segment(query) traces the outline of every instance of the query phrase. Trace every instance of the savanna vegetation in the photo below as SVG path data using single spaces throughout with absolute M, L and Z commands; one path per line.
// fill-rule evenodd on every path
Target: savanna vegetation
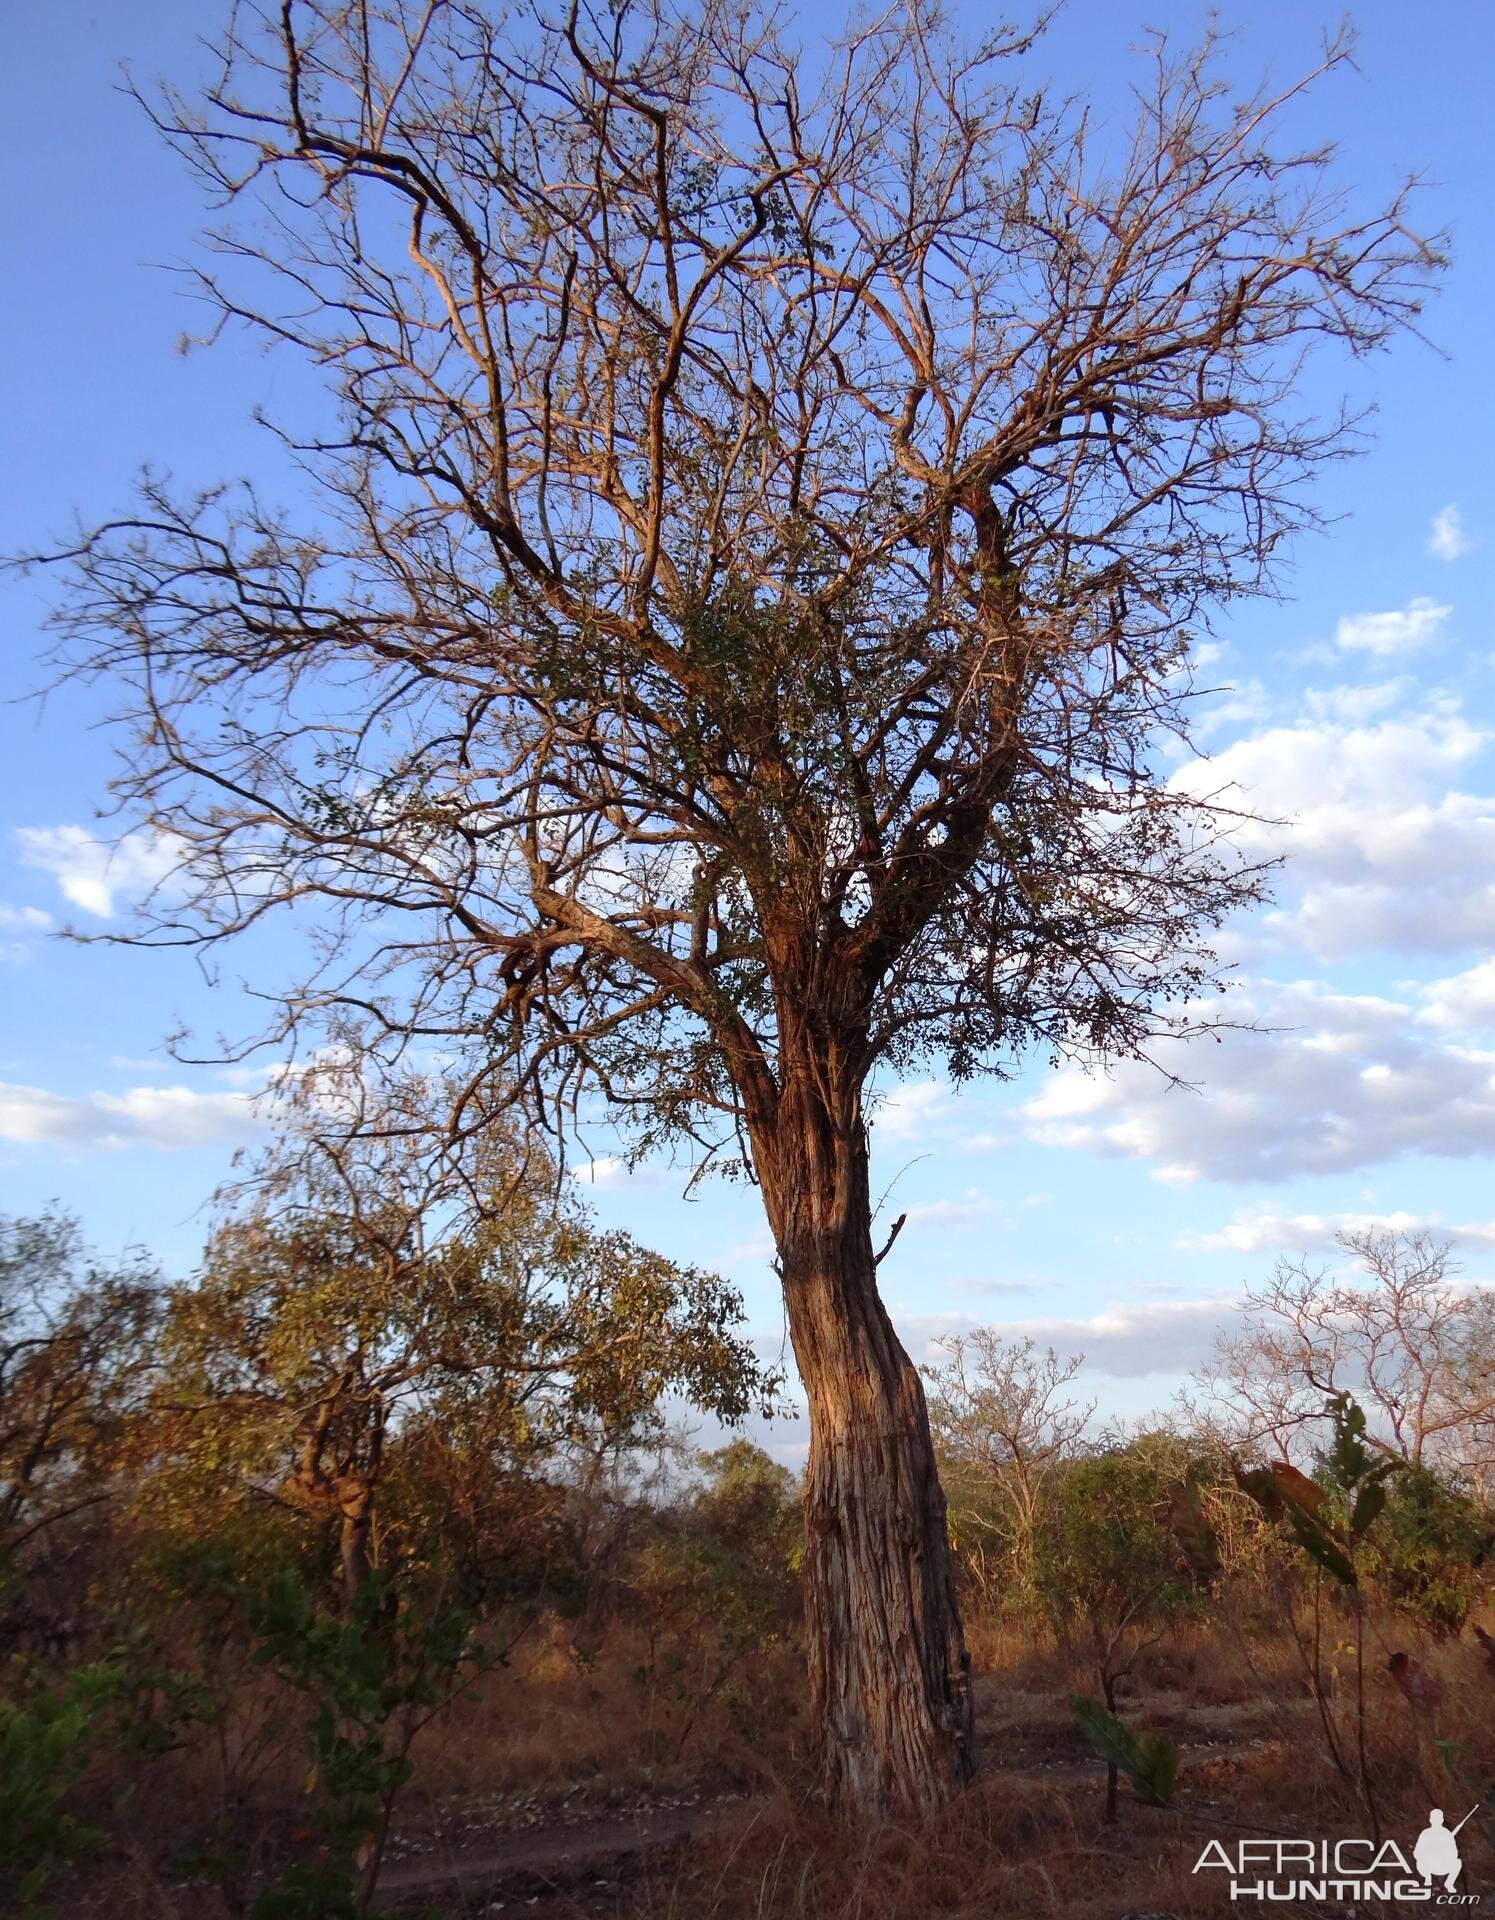
M 1390 1237 L 1349 1239 L 1326 1267 L 1284 1262 L 1220 1339 L 1216 1362 L 1177 1404 L 1127 1429 L 1098 1422 L 1080 1361 L 984 1330 L 949 1341 L 924 1370 L 974 1671 L 982 1760 L 952 1809 L 926 1822 L 835 1824 L 825 1809 L 805 1663 L 802 1478 L 730 1427 L 772 1410 L 783 1387 L 739 1334 L 731 1290 L 596 1227 L 532 1156 L 495 1153 L 485 1227 L 453 1233 L 380 1165 L 319 1181 L 290 1153 L 221 1214 L 191 1280 L 93 1262 L 72 1222 L 53 1216 L 4 1223 L 0 1387 L 0 1857 L 17 1914 L 291 1917 L 392 1911 L 457 1915 L 534 1902 L 559 1915 L 895 1915 L 1218 1911 L 1217 1889 L 1189 1872 L 1211 1835 L 1414 1834 L 1430 1806 L 1485 1804 L 1494 1772 L 1495 1639 L 1486 1631 L 1495 1391 L 1488 1297 L 1459 1285 L 1447 1244 Z M 1487 1812 L 1460 1833 L 1470 1890 L 1495 1860 Z M 1249 1405 L 1231 1391 L 1251 1350 Z
M 10 1221 L 0 1262 L 0 1856 L 19 1912 L 277 1918 L 549 1904 L 560 1914 L 846 1916 L 1206 1910 L 1215 1892 L 1189 1875 L 1202 1836 L 1392 1830 L 1488 1792 L 1491 1317 L 1436 1243 L 1369 1238 L 1262 1282 L 1191 1395 L 1135 1430 L 1098 1422 L 1080 1360 L 978 1330 L 916 1365 L 881 1299 L 868 1131 L 880 1088 L 927 1062 L 959 1082 L 1043 1056 L 1101 1063 L 1218 1026 L 1216 928 L 1268 890 L 1219 794 L 1185 778 L 1201 635 L 1235 601 L 1276 592 L 1288 547 L 1322 520 L 1314 479 L 1358 442 L 1335 367 L 1414 326 L 1443 257 L 1401 196 L 1364 204 L 1288 132 L 1300 91 L 1351 57 L 1343 34 L 1300 86 L 1238 91 L 1220 46 L 1148 45 L 1124 124 L 1035 77 L 1036 24 L 964 43 L 920 0 L 802 45 L 787 9 L 733 0 L 493 7 L 470 0 L 291 0 L 233 9 L 205 84 L 140 98 L 219 210 L 190 273 L 217 337 L 242 328 L 299 363 L 287 509 L 247 485 L 189 495 L 150 473 L 134 506 L 55 552 L 59 670 L 105 690 L 121 755 L 113 797 L 162 855 L 132 938 L 211 953 L 250 935 L 266 1092 L 281 1144 L 222 1204 L 194 1276 L 94 1262 L 69 1219 Z M 809 1438 L 792 1471 L 736 1430 L 786 1391 L 743 1332 L 736 1293 L 589 1218 L 567 1180 L 568 1157 L 600 1131 L 619 1151 L 753 1184 L 762 1199 Z M 1463 1828 L 1471 1884 L 1491 1856 L 1479 1823 Z
M 469 1141 L 512 1112 L 557 1142 L 602 1118 L 632 1151 L 752 1180 L 763 1201 L 810 1428 L 804 1575 L 809 1679 L 828 1799 L 849 1815 L 931 1812 L 975 1767 L 970 1675 L 922 1382 L 879 1297 L 867 1120 L 877 1086 L 928 1061 L 960 1081 L 1048 1053 L 1099 1061 L 1215 1025 L 1213 929 L 1266 888 L 1218 794 L 1170 776 L 1191 732 L 1196 643 L 1223 608 L 1274 591 L 1289 543 L 1319 523 L 1313 480 L 1358 439 L 1336 370 L 1412 326 L 1443 258 L 1399 195 L 1362 204 L 1286 131 L 1297 94 L 1351 56 L 1342 33 L 1301 86 L 1235 91 L 1219 43 L 1145 53 L 1126 122 L 1110 129 L 1029 64 L 1040 31 L 997 23 L 968 45 L 922 0 L 821 35 L 774 5 L 544 4 L 522 11 L 444 0 L 294 0 L 234 10 L 209 82 L 142 102 L 219 208 L 191 276 L 217 335 L 241 330 L 314 371 L 323 397 L 274 429 L 295 460 L 293 509 L 236 486 L 193 496 L 151 476 L 133 508 L 70 544 L 58 615 L 63 670 L 101 684 L 119 722 L 118 800 L 169 859 L 138 937 L 211 950 L 279 923 L 285 968 L 256 963 L 275 1067 L 333 1044 L 377 1079 L 435 1047 L 461 1066 L 432 1138 Z

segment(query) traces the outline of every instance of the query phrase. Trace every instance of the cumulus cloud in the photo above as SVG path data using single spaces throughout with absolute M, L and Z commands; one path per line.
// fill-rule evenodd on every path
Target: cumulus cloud
M 33 907 L 15 907 L 0 902 L 0 934 L 23 934 L 44 932 L 52 925 L 51 916 L 44 911 Z
M 1003 1338 L 1017 1340 L 1030 1337 L 1043 1347 L 1051 1346 L 1063 1356 L 1084 1354 L 1087 1372 L 1118 1378 L 1181 1375 L 1204 1363 L 1213 1350 L 1218 1329 L 1235 1316 L 1235 1301 L 1226 1295 L 1207 1298 L 1117 1303 L 1090 1317 L 1048 1317 L 996 1322 L 975 1320 L 963 1313 L 894 1314 L 900 1334 L 916 1362 L 939 1362 L 938 1340 L 952 1333 L 968 1333 L 976 1324 L 989 1325 Z
M 168 1151 L 246 1143 L 262 1129 L 254 1097 L 243 1093 L 204 1093 L 184 1086 L 132 1088 L 121 1094 L 95 1093 L 74 1097 L 23 1084 L 0 1083 L 0 1138 L 19 1144 L 42 1144 L 83 1150 L 145 1147 Z
M 1400 677 L 1389 680 L 1308 689 L 1303 698 L 1303 706 L 1312 720 L 1359 726 L 1394 707 L 1411 705 L 1409 680 Z
M 1229 689 L 1210 703 L 1193 727 L 1193 737 L 1202 743 L 1218 733 L 1248 725 L 1266 717 L 1271 710 L 1272 700 L 1267 688 L 1259 679 L 1253 678 Z
M 51 916 L 35 907 L 17 907 L 0 903 L 0 962 L 18 964 L 30 958 L 35 949 L 37 939 L 52 926 Z
M 580 1184 L 606 1189 L 616 1189 L 626 1185 L 628 1177 L 628 1169 L 625 1161 L 619 1156 L 599 1156 L 572 1170 L 572 1178 Z
M 932 1202 L 915 1204 L 903 1209 L 909 1226 L 926 1225 L 966 1228 L 989 1222 L 992 1214 L 991 1201 L 972 1188 L 962 1199 L 943 1199 Z
M 916 1142 L 926 1137 L 931 1127 L 948 1116 L 953 1104 L 949 1089 L 942 1080 L 904 1083 L 889 1092 L 876 1109 L 874 1127 L 880 1145 Z
M 1479 963 L 1467 970 L 1430 983 L 1418 989 L 1424 1003 L 1419 1018 L 1436 1027 L 1473 1032 L 1495 1030 L 1495 958 Z
M 1369 654 L 1378 657 L 1394 657 L 1423 646 L 1437 636 L 1452 610 L 1450 606 L 1425 597 L 1416 597 L 1404 609 L 1346 615 L 1339 620 L 1335 635 L 1337 645 L 1343 651 Z
M 1155 1177 L 1180 1186 L 1200 1178 L 1274 1182 L 1307 1173 L 1336 1173 L 1414 1153 L 1466 1157 L 1495 1151 L 1495 1053 L 1450 1043 L 1431 1033 L 1412 1007 L 1386 998 L 1334 993 L 1316 982 L 1258 983 L 1235 998 L 1232 1013 L 1258 1030 L 1226 1032 L 1202 1041 L 1161 1043 L 1159 1064 L 1195 1087 L 1179 1086 L 1143 1063 L 1126 1061 L 1105 1076 L 1065 1067 L 1017 1111 L 1031 1139 L 1044 1144 L 1151 1161 Z
M 1324 960 L 1374 949 L 1435 952 L 1495 941 L 1495 797 L 1461 787 L 1489 746 L 1489 735 L 1455 711 L 1437 706 L 1401 717 L 1369 721 L 1356 714 L 1333 716 L 1322 707 L 1312 723 L 1272 728 L 1177 772 L 1173 785 L 1184 791 L 1217 793 L 1263 817 L 1237 830 L 1242 850 L 1257 858 L 1286 853 L 1289 862 L 1278 888 L 1285 904 L 1248 922 L 1247 937 L 1303 948 Z
M 1436 1217 L 1406 1212 L 1354 1212 L 1282 1214 L 1264 1210 L 1241 1209 L 1221 1228 L 1211 1231 L 1183 1233 L 1174 1238 L 1172 1245 L 1180 1251 L 1254 1253 L 1266 1251 L 1295 1252 L 1331 1246 L 1339 1233 L 1371 1231 L 1447 1233 L 1453 1240 L 1495 1246 L 1495 1222 L 1473 1222 L 1446 1228 Z
M 112 918 L 119 896 L 138 896 L 148 892 L 179 864 L 182 849 L 174 837 L 147 829 L 137 830 L 110 844 L 78 825 L 64 825 L 16 829 L 15 838 L 23 865 L 52 875 L 67 902 L 94 918 Z
M 620 1156 L 607 1155 L 594 1158 L 573 1168 L 570 1176 L 581 1186 L 610 1191 L 655 1189 L 663 1185 L 672 1170 L 663 1166 L 642 1164 L 631 1167 L 626 1159 Z M 689 1177 L 687 1172 L 675 1169 L 682 1184 Z
M 1464 526 L 1461 511 L 1457 504 L 1450 503 L 1437 512 L 1432 521 L 1427 542 L 1428 551 L 1435 557 L 1446 562 L 1455 561 L 1471 550 L 1476 543 L 1468 535 Z

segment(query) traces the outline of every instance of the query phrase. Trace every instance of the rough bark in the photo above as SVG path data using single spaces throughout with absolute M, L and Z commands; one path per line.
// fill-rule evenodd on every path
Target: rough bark
M 367 1580 L 372 1570 L 371 1542 L 373 1511 L 373 1489 L 369 1488 L 343 1497 L 340 1504 L 341 1516 L 339 1554 L 344 1589 L 348 1600 L 352 1600 Z
M 856 1098 L 839 1125 L 813 1101 L 790 1099 L 782 1106 L 769 1201 L 779 1245 L 792 1342 L 808 1400 L 811 1439 L 805 1503 L 809 1681 L 813 1714 L 822 1742 L 825 1790 L 832 1806 L 862 1816 L 931 1812 L 972 1775 L 974 1746 L 970 1673 L 955 1591 L 946 1517 L 920 1377 L 895 1333 L 877 1290 L 865 1135 Z

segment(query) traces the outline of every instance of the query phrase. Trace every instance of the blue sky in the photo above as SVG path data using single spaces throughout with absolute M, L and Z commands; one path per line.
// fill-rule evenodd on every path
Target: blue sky
M 1223 627 L 1203 734 L 1221 776 L 1288 823 L 1269 838 L 1289 858 L 1276 907 L 1228 931 L 1243 1006 L 1270 1031 L 1203 1044 L 1174 1063 L 1199 1091 L 1187 1093 L 1136 1067 L 1099 1080 L 1041 1070 L 956 1095 L 933 1078 L 892 1090 L 875 1133 L 876 1183 L 911 1220 L 884 1272 L 888 1301 L 917 1352 L 941 1329 L 1004 1322 L 1086 1350 L 1105 1403 L 1131 1413 L 1164 1399 L 1242 1285 L 1282 1252 L 1326 1247 L 1336 1222 L 1371 1217 L 1460 1229 L 1469 1275 L 1495 1279 L 1495 634 L 1488 617 L 1495 538 L 1488 347 L 1495 269 L 1484 110 L 1495 53 L 1495 8 L 1380 0 L 1358 9 L 1358 71 L 1337 75 L 1298 112 L 1304 141 L 1337 140 L 1350 188 L 1383 197 L 1412 168 L 1428 178 L 1423 220 L 1451 231 L 1455 264 L 1428 321 L 1435 349 L 1410 340 L 1351 376 L 1354 396 L 1379 406 L 1370 453 L 1326 476 L 1321 500 L 1338 524 L 1295 554 L 1286 602 L 1246 608 Z M 169 265 L 189 258 L 200 211 L 194 187 L 116 85 L 121 60 L 142 77 L 191 74 L 219 9 L 200 0 L 120 0 L 108 9 L 55 0 L 11 15 L 0 89 L 12 184 L 4 214 L 9 297 L 0 316 L 10 456 L 0 471 L 1 546 L 25 549 L 120 504 L 142 461 L 192 483 L 277 472 L 252 410 L 304 407 L 306 375 L 237 341 L 182 357 L 176 342 L 199 323 Z M 108 1251 L 143 1242 L 179 1269 L 191 1266 L 211 1190 L 254 1134 L 241 1073 L 168 1061 L 162 1040 L 184 1022 L 209 1038 L 243 1027 L 240 982 L 280 978 L 273 942 L 232 954 L 215 983 L 187 955 L 60 943 L 56 930 L 118 931 L 152 867 L 152 846 L 135 837 L 110 861 L 98 818 L 111 762 L 98 698 L 67 691 L 42 705 L 6 705 L 0 830 L 0 1208 L 17 1213 L 58 1198 Z M 674 1254 L 716 1264 L 746 1289 L 755 1330 L 775 1341 L 782 1322 L 754 1194 L 720 1187 L 686 1203 L 678 1175 L 602 1167 L 592 1193 L 600 1212 Z M 1035 73 L 1118 106 L 1143 13 L 1107 0 L 1075 0 L 1032 56 Z M 1333 13 L 1252 0 L 1222 12 L 1238 71 L 1288 77 L 1308 62 Z M 12 699 L 37 686 L 47 579 L 0 582 L 0 691 Z M 1148 5 L 1146 21 L 1193 39 L 1203 8 Z

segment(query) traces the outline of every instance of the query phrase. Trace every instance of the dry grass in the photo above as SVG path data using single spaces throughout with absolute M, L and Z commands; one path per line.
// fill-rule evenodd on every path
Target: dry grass
M 1368 1830 L 1358 1785 L 1336 1771 L 1292 1641 L 1256 1616 L 1250 1632 L 1226 1619 L 1159 1641 L 1139 1658 L 1121 1708 L 1131 1725 L 1169 1733 L 1184 1753 L 1175 1807 L 1156 1811 L 1123 1799 L 1117 1824 L 1103 1822 L 1103 1770 L 1081 1741 L 1068 1699 L 1095 1687 L 1083 1654 L 1006 1629 L 982 1628 L 977 1686 L 984 1770 L 974 1789 L 934 1823 L 844 1830 L 813 1807 L 799 1665 L 788 1647 L 753 1656 L 707 1699 L 689 1662 L 676 1668 L 636 1632 L 618 1628 L 591 1662 L 577 1659 L 563 1623 L 551 1622 L 425 1735 L 398 1822 L 396 1858 L 494 1856 L 521 1836 L 554 1835 L 544 1870 L 472 1877 L 460 1893 L 431 1890 L 407 1910 L 454 1915 L 528 1906 L 559 1920 L 923 1920 L 1064 1914 L 1070 1920 L 1119 1920 L 1126 1914 L 1219 1915 L 1225 1889 L 1191 1870 L 1207 1840 L 1256 1833 L 1336 1837 Z M 1495 1782 L 1494 1672 L 1473 1641 L 1434 1643 L 1388 1618 L 1374 1622 L 1367 1646 L 1367 1758 L 1383 1829 L 1408 1849 L 1435 1804 L 1456 1819 Z M 171 1854 L 225 1811 L 223 1773 L 209 1744 L 98 1783 L 99 1812 L 129 1789 L 128 1832 L 62 1904 L 77 1920 L 216 1920 L 231 1910 L 207 1879 L 183 1886 L 166 1867 Z M 264 1859 L 302 1818 L 304 1755 L 288 1723 L 233 1810 L 240 1843 Z M 602 1868 L 567 1850 L 589 1824 L 726 1799 L 730 1811 L 684 1846 L 644 1849 Z M 1414 1707 L 1384 1668 L 1388 1651 L 1405 1648 L 1442 1687 L 1437 1705 Z M 1469 1890 L 1495 1886 L 1490 1832 L 1472 1820 L 1461 1838 Z M 1343 1660 L 1333 1710 L 1348 1725 L 1353 1676 Z M 240 1703 L 243 1726 L 275 1721 L 273 1700 Z
M 720 1786 L 746 1790 L 772 1784 L 778 1768 L 801 1760 L 807 1736 L 799 1703 L 803 1684 L 800 1656 L 788 1646 L 748 1656 L 713 1690 L 717 1666 L 687 1662 L 676 1668 L 664 1650 L 629 1628 L 616 1628 L 596 1657 L 581 1662 L 574 1651 L 566 1623 L 557 1619 L 526 1640 L 507 1667 L 486 1675 L 470 1699 L 447 1714 L 420 1756 L 419 1785 L 429 1793 L 447 1796 L 508 1790 L 547 1795 L 577 1787 L 618 1792 L 693 1785 L 706 1769 Z
M 1245 1653 L 1217 1631 L 1202 1630 L 1152 1650 L 1140 1664 L 1128 1720 L 1173 1734 L 1185 1751 L 1176 1804 L 1162 1811 L 1124 1800 L 1115 1826 L 1104 1823 L 1103 1770 L 1086 1754 L 1066 1705 L 1068 1689 L 1083 1671 L 1059 1651 L 1021 1648 L 1007 1666 L 980 1678 L 986 1768 L 972 1793 L 924 1828 L 889 1825 L 853 1834 L 782 1798 L 765 1805 L 748 1828 L 676 1863 L 673 1879 L 646 1877 L 619 1911 L 637 1920 L 966 1920 L 1053 1914 L 1072 1920 L 1118 1920 L 1126 1914 L 1219 1915 L 1226 1905 L 1220 1880 L 1191 1871 L 1207 1841 L 1252 1836 L 1339 1837 L 1369 1830 L 1358 1790 L 1330 1762 L 1316 1714 L 1287 1639 L 1258 1639 Z M 1491 1710 L 1495 1679 L 1476 1647 L 1419 1643 L 1414 1653 L 1444 1688 L 1436 1709 L 1414 1709 L 1379 1667 L 1368 1691 L 1368 1757 L 1382 1829 L 1408 1852 L 1433 1804 L 1464 1813 L 1495 1773 Z M 1495 1885 L 1490 1829 L 1473 1820 L 1461 1836 L 1465 1891 Z M 1392 1624 L 1391 1638 L 1406 1646 L 1407 1634 Z
M 1371 1829 L 1358 1782 L 1337 1771 L 1296 1650 L 1284 1633 L 1243 1634 L 1217 1622 L 1161 1641 L 1141 1656 L 1123 1701 L 1124 1716 L 1137 1727 L 1168 1733 L 1184 1751 L 1176 1806 L 1164 1812 L 1125 1802 L 1115 1827 L 1104 1823 L 1102 1775 L 1076 1730 L 1068 1696 L 1093 1686 L 1085 1661 L 1060 1649 L 1010 1640 L 1001 1665 L 979 1677 L 985 1772 L 974 1793 L 926 1831 L 884 1830 L 847 1839 L 808 1814 L 779 1809 L 777 1829 L 742 1843 L 746 1875 L 730 1870 L 678 1909 L 723 1917 L 825 1915 L 832 1920 L 912 1920 L 921 1913 L 1119 1915 L 1128 1911 L 1219 1912 L 1221 1889 L 1191 1871 L 1207 1839 L 1249 1832 L 1299 1837 L 1341 1836 Z M 1413 1637 L 1401 1621 L 1373 1621 L 1367 1649 L 1366 1764 L 1382 1831 L 1409 1849 L 1432 1804 L 1467 1811 L 1495 1775 L 1491 1714 L 1495 1678 L 1477 1646 Z M 1397 1646 L 1409 1651 L 1441 1686 L 1442 1700 L 1432 1708 L 1413 1706 L 1385 1669 L 1385 1656 Z M 1341 1657 L 1331 1709 L 1346 1758 L 1354 1756 L 1352 1667 Z M 1491 1884 L 1490 1827 L 1464 1830 L 1467 1885 Z

